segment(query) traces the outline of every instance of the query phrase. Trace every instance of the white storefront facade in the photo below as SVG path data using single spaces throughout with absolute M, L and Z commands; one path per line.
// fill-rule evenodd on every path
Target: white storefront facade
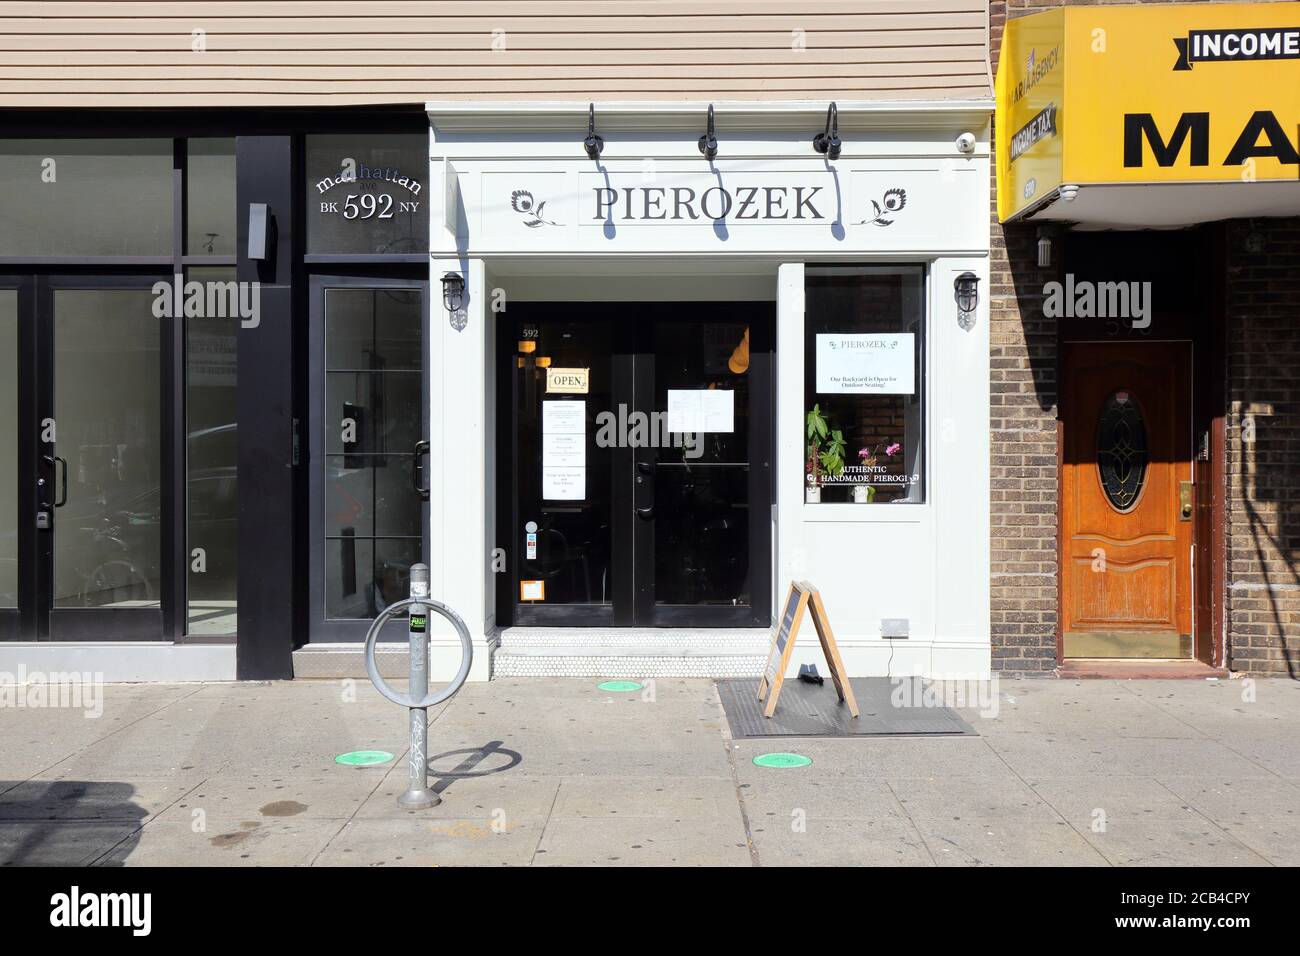
M 826 104 L 714 104 L 716 156 L 703 155 L 710 103 L 594 104 L 594 130 L 604 145 L 594 159 L 583 146 L 591 114 L 584 103 L 430 103 L 429 554 L 433 593 L 462 613 L 476 639 L 475 679 L 506 673 L 631 677 L 758 674 L 771 617 L 793 579 L 820 589 L 850 675 L 989 676 L 989 102 L 838 103 L 839 156 L 815 151 L 814 135 L 827 129 Z M 434 635 L 435 676 L 453 671 L 459 649 L 450 635 Z M 818 659 L 817 641 L 803 635 L 791 666 Z M 959 308 L 956 289 L 974 277 L 974 308 Z M 651 422 L 646 434 L 628 433 L 639 411 Z

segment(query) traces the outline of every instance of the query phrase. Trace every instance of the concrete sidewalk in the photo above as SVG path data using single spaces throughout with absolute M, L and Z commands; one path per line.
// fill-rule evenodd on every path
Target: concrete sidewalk
M 394 800 L 405 784 L 405 713 L 362 682 L 108 686 L 98 720 L 75 709 L 0 708 L 0 863 L 23 864 L 302 865 L 563 865 L 568 864 L 863 865 L 1300 865 L 1300 684 L 1287 681 L 1003 681 L 994 717 L 963 708 L 979 737 L 731 740 L 711 681 L 658 680 L 651 695 L 602 693 L 591 680 L 505 679 L 471 686 L 431 714 L 430 752 L 444 803 L 428 811 L 399 811 Z M 390 750 L 398 759 L 375 769 L 335 765 L 334 755 L 358 749 Z M 752 765 L 755 754 L 794 750 L 814 759 L 806 768 L 771 770 Z

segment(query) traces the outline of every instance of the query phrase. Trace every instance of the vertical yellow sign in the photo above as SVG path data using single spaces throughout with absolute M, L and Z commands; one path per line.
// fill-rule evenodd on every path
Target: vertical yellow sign
M 1010 21 L 1005 29 L 996 81 L 996 151 L 999 217 L 1003 220 L 1049 197 L 1062 182 L 1064 141 L 1066 49 L 1065 44 L 1065 10 L 1058 10 Z

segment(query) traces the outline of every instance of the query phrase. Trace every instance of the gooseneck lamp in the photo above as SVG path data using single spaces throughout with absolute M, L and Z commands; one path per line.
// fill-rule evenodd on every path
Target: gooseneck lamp
M 824 131 L 814 136 L 813 147 L 817 153 L 825 155 L 831 160 L 837 160 L 841 154 L 842 143 L 838 133 L 838 114 L 837 105 L 833 100 L 828 107 Z
M 708 107 L 706 133 L 698 139 L 698 148 L 708 161 L 712 162 L 718 152 L 718 143 L 715 132 L 714 106 L 710 103 Z

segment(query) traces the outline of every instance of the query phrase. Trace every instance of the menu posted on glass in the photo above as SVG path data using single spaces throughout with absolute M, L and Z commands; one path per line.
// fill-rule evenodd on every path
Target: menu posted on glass
M 542 402 L 542 499 L 553 501 L 580 501 L 586 498 L 586 400 L 548 400 Z

